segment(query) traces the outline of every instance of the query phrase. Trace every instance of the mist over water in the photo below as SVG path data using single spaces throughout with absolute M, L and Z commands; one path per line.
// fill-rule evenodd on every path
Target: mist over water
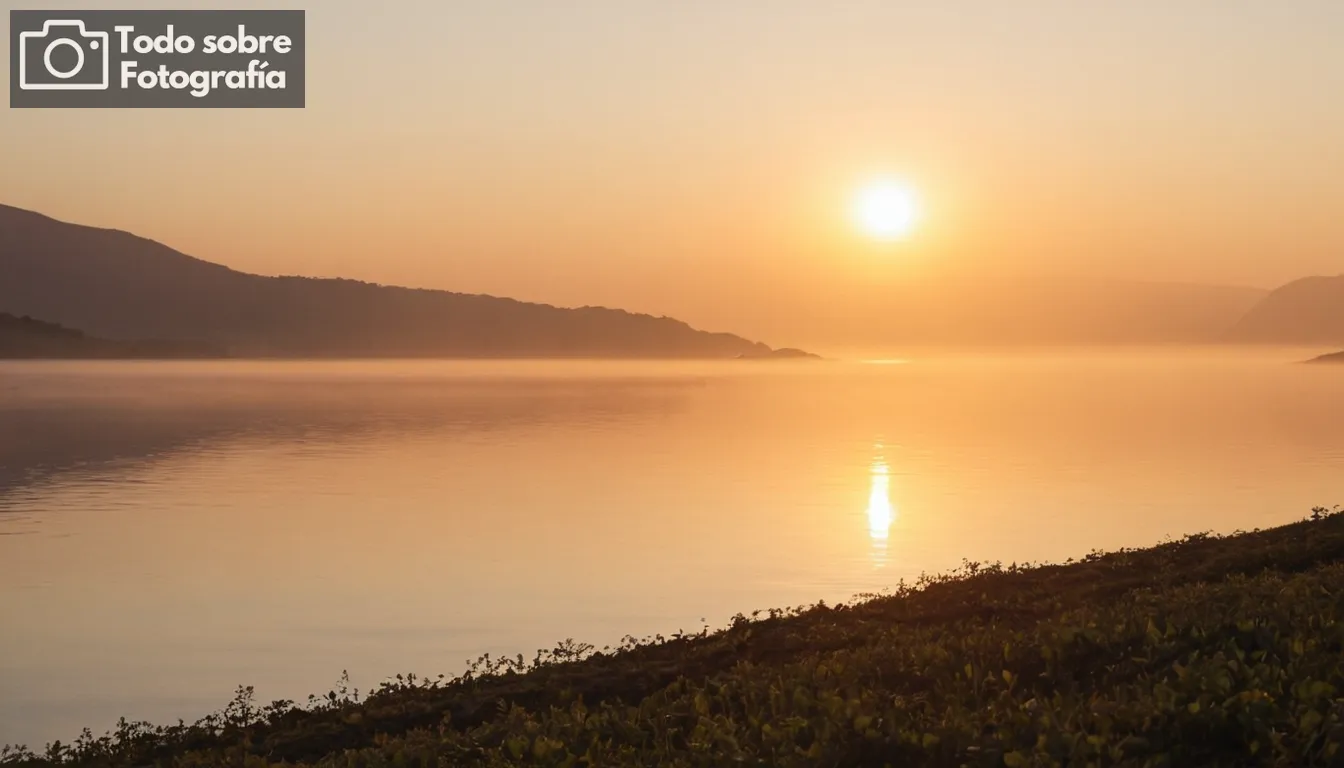
M 624 636 L 724 624 L 736 612 L 847 598 L 971 560 L 1055 560 L 1207 530 L 1226 532 L 1299 520 L 1314 506 L 1344 503 L 1344 367 L 1292 365 L 1309 354 L 1299 350 L 934 354 L 861 363 L 389 362 L 365 363 L 0 363 L 0 705 L 0 742 L 41 743 L 111 726 L 118 716 L 163 721 L 197 717 L 224 704 L 237 684 L 256 684 L 263 700 L 327 691 L 344 669 L 362 690 L 397 672 L 456 673 L 480 653 L 527 654 L 567 637 L 604 645 Z

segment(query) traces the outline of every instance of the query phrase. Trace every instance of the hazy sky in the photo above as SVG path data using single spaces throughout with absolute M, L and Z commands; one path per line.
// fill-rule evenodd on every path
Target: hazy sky
M 894 0 L 446 0 L 374 3 L 337 1 L 308 3 L 308 107 L 304 110 L 5 110 L 0 119 L 0 201 L 73 221 L 130 230 L 203 258 L 260 273 L 332 276 L 504 295 L 567 305 L 597 303 L 681 316 L 700 325 L 737 328 L 746 316 L 782 312 L 789 297 L 806 294 L 831 303 L 920 270 L 1010 269 L 1272 286 L 1297 276 L 1344 270 L 1344 1 L 1335 0 L 1130 0 L 1126 2 Z M 926 215 L 916 237 L 881 246 L 857 234 L 848 217 L 851 195 L 865 180 L 882 173 L 903 177 L 920 190 Z M 84 3 L 27 1 L 16 7 L 214 7 L 217 2 Z M 229 3 L 234 7 L 294 7 L 294 3 Z

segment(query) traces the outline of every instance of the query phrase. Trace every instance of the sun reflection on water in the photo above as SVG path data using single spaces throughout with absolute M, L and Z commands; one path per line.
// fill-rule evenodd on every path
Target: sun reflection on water
M 887 544 L 890 533 L 890 528 L 895 518 L 895 511 L 890 499 L 890 471 L 884 459 L 880 456 L 873 462 L 870 472 L 870 491 L 867 512 L 870 539 L 873 546 L 873 553 L 876 564 L 880 565 L 886 562 Z

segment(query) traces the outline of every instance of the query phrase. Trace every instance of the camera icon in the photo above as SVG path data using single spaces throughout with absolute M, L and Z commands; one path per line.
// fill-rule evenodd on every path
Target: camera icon
M 41 31 L 26 31 L 19 34 L 19 88 L 23 90 L 107 90 L 109 86 L 109 36 L 107 32 L 87 31 L 82 20 L 46 20 Z

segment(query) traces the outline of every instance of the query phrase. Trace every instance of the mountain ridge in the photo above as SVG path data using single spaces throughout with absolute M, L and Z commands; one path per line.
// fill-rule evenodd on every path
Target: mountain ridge
M 113 340 L 155 338 L 223 345 L 232 355 L 294 357 L 537 357 L 766 358 L 795 355 L 730 333 L 701 331 L 680 320 L 603 307 L 564 308 L 503 297 L 377 284 L 342 278 L 274 277 L 250 274 L 185 254 L 157 241 L 125 231 L 65 222 L 38 212 L 0 205 L 0 268 L 10 279 L 0 280 L 0 309 L 77 328 Z
M 1329 353 L 1321 355 L 1306 361 L 1311 364 L 1334 364 L 1332 365 L 1344 364 L 1344 351 Z
M 1273 290 L 1245 314 L 1227 333 L 1227 340 L 1240 343 L 1273 344 L 1344 344 L 1344 274 L 1332 276 L 1310 276 L 1291 281 Z
M 692 358 L 759 359 L 814 357 L 791 348 L 777 349 L 732 333 L 702 331 L 676 318 L 590 305 L 569 308 L 493 295 L 387 285 L 345 278 L 255 275 L 195 257 L 129 231 L 71 223 L 37 212 L 0 204 L 0 309 L 81 329 L 92 336 L 123 341 L 150 339 L 204 343 L 242 357 Z M 1001 280 L 988 273 L 895 284 L 866 298 L 856 295 L 822 306 L 819 296 L 797 296 L 793 313 L 780 327 L 802 338 L 816 325 L 853 342 L 877 346 L 1178 343 L 1344 345 L 1344 275 L 1305 277 L 1273 289 L 1155 281 L 1049 278 Z M 720 322 L 752 325 L 749 314 Z

